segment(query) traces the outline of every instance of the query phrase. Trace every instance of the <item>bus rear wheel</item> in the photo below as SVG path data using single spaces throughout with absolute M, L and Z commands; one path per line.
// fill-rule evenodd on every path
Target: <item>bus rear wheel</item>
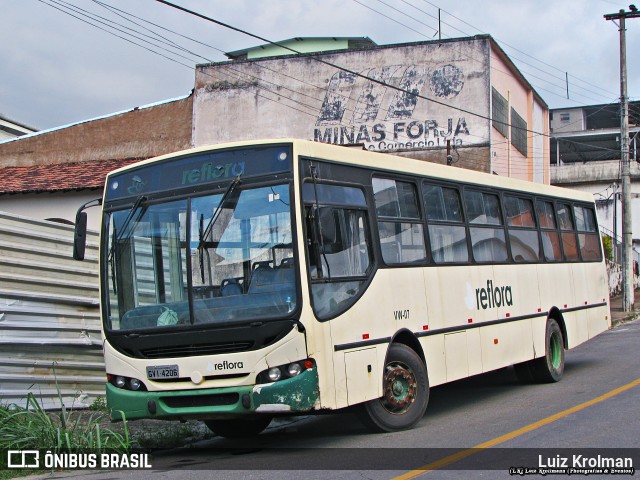
M 555 319 L 549 319 L 546 326 L 545 347 L 545 356 L 518 364 L 514 366 L 515 374 L 522 383 L 551 383 L 560 381 L 564 372 L 564 341 L 561 329 Z
M 403 344 L 392 344 L 388 352 L 383 375 L 383 396 L 360 405 L 359 414 L 360 418 L 368 429 L 375 432 L 388 432 L 412 428 L 423 416 L 427 407 L 429 396 L 429 386 L 427 370 L 425 364 L 415 351 Z
M 267 428 L 273 417 L 265 415 L 258 415 L 253 417 L 222 420 L 205 420 L 205 425 L 217 435 L 227 438 L 243 438 L 252 437 L 257 435 Z
M 539 358 L 532 361 L 530 365 L 532 375 L 535 380 L 542 383 L 551 383 L 560 381 L 563 375 L 564 369 L 564 344 L 562 332 L 556 320 L 554 319 L 549 319 L 546 326 L 545 349 L 545 356 Z

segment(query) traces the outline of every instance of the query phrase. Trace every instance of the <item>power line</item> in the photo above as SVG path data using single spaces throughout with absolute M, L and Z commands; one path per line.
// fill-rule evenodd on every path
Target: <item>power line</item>
M 310 56 L 312 60 L 369 81 L 418 98 L 480 118 L 502 124 L 534 134 L 548 137 L 549 135 L 542 132 L 538 132 L 522 127 L 515 126 L 469 110 L 451 105 L 419 94 L 374 78 L 314 56 Z M 300 56 L 301 52 L 281 43 L 275 42 L 258 35 L 197 12 L 164 0 L 154 0 L 157 2 L 195 16 L 223 27 L 251 37 L 274 46 L 287 50 Z

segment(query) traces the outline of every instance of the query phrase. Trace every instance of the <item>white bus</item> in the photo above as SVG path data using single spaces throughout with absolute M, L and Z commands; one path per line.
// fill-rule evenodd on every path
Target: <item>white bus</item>
M 229 144 L 189 150 L 148 160 L 113 172 L 107 178 L 104 194 L 100 258 L 100 276 L 107 400 L 113 418 L 202 419 L 216 433 L 229 437 L 258 434 L 277 416 L 355 407 L 368 427 L 381 432 L 410 428 L 426 413 L 430 387 L 511 365 L 523 381 L 557 382 L 563 375 L 565 351 L 610 328 L 607 280 L 593 198 L 583 193 L 405 158 L 313 142 L 283 139 Z M 75 257 L 83 258 L 82 225 L 86 214 L 79 210 Z

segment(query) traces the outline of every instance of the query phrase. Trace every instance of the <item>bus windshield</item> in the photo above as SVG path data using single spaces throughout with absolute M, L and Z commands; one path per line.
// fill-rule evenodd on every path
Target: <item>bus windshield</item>
M 293 247 L 289 184 L 253 187 L 243 186 L 238 183 L 231 183 L 226 192 L 163 202 L 146 203 L 144 198 L 131 209 L 116 210 L 106 214 L 107 248 L 108 253 L 105 282 L 108 292 L 107 330 L 165 329 L 175 327 L 233 324 L 286 318 L 295 310 L 297 293 Z

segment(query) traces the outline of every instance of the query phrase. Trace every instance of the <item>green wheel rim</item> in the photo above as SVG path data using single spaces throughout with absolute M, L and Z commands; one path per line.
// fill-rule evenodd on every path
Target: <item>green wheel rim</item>
M 550 339 L 550 358 L 551 364 L 554 369 L 558 369 L 561 365 L 562 351 L 562 345 L 560 337 L 557 333 L 553 333 Z

